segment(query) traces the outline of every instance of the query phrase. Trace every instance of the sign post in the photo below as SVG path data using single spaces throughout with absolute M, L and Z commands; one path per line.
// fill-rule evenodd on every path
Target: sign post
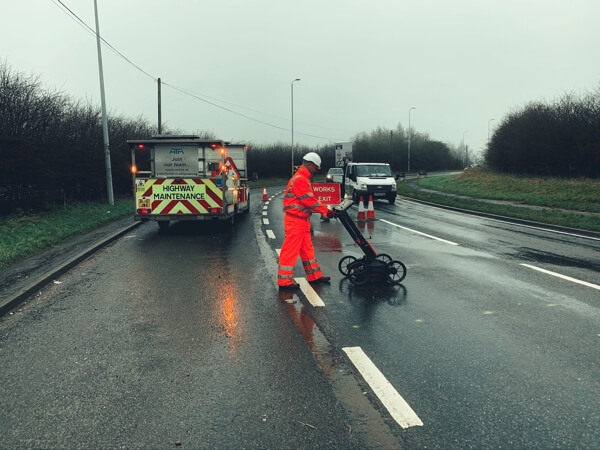
M 336 167 L 341 167 L 344 165 L 344 161 L 352 161 L 353 157 L 353 142 L 347 142 L 343 143 L 335 143 L 335 163 Z

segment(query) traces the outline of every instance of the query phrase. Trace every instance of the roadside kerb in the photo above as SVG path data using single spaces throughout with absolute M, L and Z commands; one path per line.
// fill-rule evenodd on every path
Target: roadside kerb
M 0 300 L 0 317 L 12 310 L 52 280 L 63 274 L 71 269 L 100 249 L 141 224 L 143 222 L 136 222 L 126 226 L 106 237 L 96 242 L 81 252 L 76 254 L 64 263 L 56 267 L 50 269 L 22 288 L 15 294 L 11 295 L 9 298 Z

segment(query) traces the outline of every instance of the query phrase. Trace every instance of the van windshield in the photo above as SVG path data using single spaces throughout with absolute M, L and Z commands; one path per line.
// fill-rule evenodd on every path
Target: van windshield
M 388 177 L 392 176 L 391 171 L 389 165 L 358 165 L 356 169 L 357 176 L 368 177 Z

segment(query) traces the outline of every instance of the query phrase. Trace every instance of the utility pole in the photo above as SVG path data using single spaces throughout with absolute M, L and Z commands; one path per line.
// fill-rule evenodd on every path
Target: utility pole
M 114 200 L 112 180 L 112 175 L 108 129 L 104 85 L 102 59 L 100 34 L 98 17 L 97 0 L 94 1 L 96 32 L 97 48 L 100 84 L 101 98 L 102 120 L 103 134 L 106 176 L 108 201 L 109 205 L 114 205 Z
M 162 128 L 161 123 L 162 125 L 161 112 L 161 78 L 158 78 L 158 134 L 161 135 L 162 133 Z
M 410 172 L 410 157 L 411 137 L 411 111 L 416 109 L 415 107 L 411 107 L 408 112 L 409 116 L 408 136 L 408 150 L 407 154 L 408 158 L 407 169 L 407 173 Z
M 297 78 L 291 81 L 291 162 L 292 160 L 291 172 L 292 176 L 294 173 L 294 82 L 302 80 Z
M 496 119 L 494 118 L 488 120 L 488 145 L 489 147 L 490 139 L 490 123 Z

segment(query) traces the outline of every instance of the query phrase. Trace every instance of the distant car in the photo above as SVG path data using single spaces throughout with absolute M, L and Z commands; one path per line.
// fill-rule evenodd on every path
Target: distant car
M 426 170 L 419 170 L 418 173 L 418 175 L 422 176 L 426 176 L 427 174 Z
M 335 182 L 340 183 L 342 182 L 343 174 L 343 169 L 338 167 L 334 167 L 329 169 L 326 175 L 326 182 Z

